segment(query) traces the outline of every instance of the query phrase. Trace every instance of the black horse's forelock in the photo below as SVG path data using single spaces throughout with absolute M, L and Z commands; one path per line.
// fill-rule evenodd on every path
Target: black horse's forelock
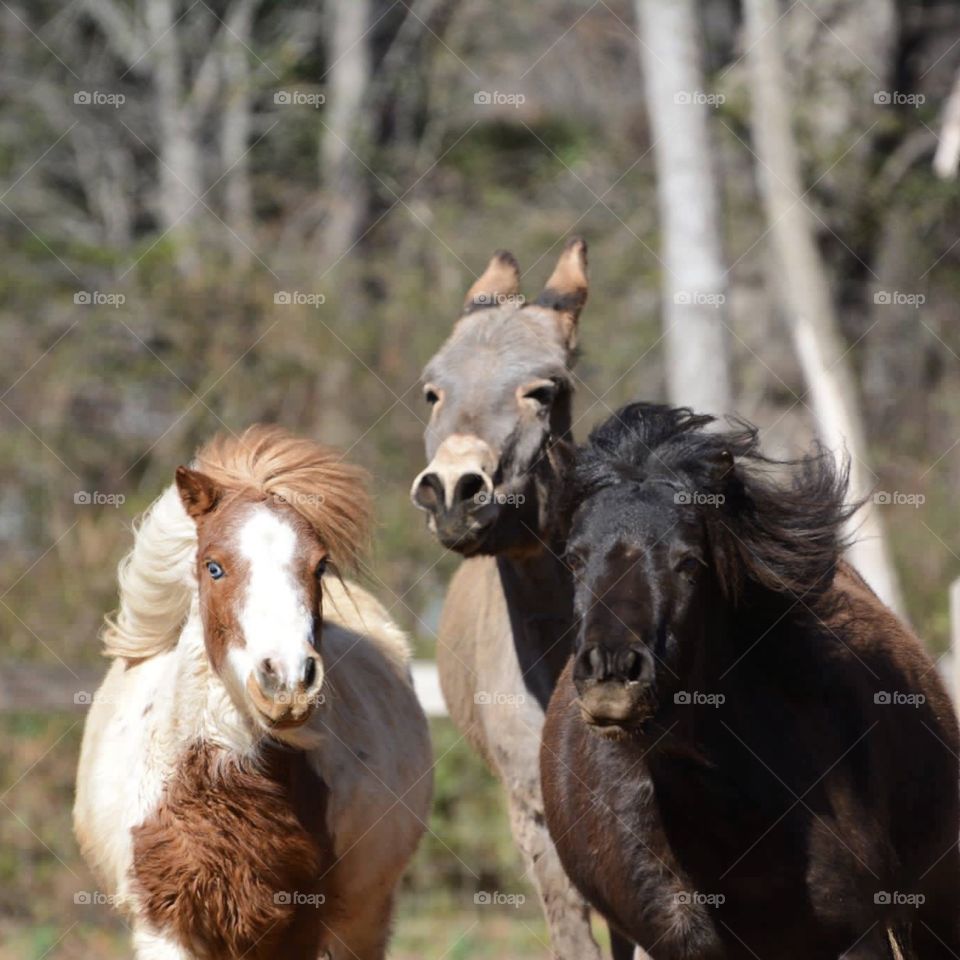
M 695 510 L 704 523 L 718 580 L 727 598 L 735 604 L 758 592 L 812 609 L 830 587 L 841 552 L 848 545 L 843 529 L 860 504 L 847 502 L 848 462 L 838 466 L 832 455 L 817 444 L 811 454 L 794 460 L 774 460 L 760 453 L 757 428 L 743 420 L 731 420 L 731 431 L 705 430 L 716 418 L 696 414 L 688 408 L 635 402 L 623 408 L 591 432 L 588 442 L 578 448 L 574 472 L 568 490 L 568 509 L 575 508 L 600 491 L 615 485 L 663 482 L 691 495 L 677 510 Z

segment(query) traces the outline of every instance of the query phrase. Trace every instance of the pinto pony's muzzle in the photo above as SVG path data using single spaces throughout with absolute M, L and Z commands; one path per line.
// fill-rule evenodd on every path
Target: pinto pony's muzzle
M 323 668 L 319 656 L 309 653 L 292 668 L 273 658 L 264 658 L 248 676 L 246 690 L 253 705 L 263 721 L 270 728 L 280 729 L 301 726 L 309 719 L 321 699 L 320 691 L 323 681 Z

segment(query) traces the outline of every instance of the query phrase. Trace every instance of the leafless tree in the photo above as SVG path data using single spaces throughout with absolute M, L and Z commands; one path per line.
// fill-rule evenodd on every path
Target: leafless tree
M 187 257 L 193 238 L 193 227 L 212 207 L 211 188 L 222 180 L 224 218 L 235 253 L 242 253 L 249 244 L 242 237 L 249 229 L 252 205 L 247 154 L 251 132 L 251 79 L 247 61 L 254 16 L 261 0 L 234 0 L 220 18 L 203 5 L 181 12 L 175 0 L 151 0 L 130 6 L 114 0 L 84 0 L 84 9 L 99 28 L 113 56 L 122 64 L 118 85 L 129 77 L 144 85 L 151 102 L 151 133 L 126 126 L 133 140 L 156 156 L 156 183 L 150 203 L 163 233 L 175 236 L 182 261 Z M 210 129 L 217 129 L 218 151 L 209 152 Z
M 325 265 L 333 264 L 349 251 L 358 238 L 369 202 L 366 158 L 372 125 L 368 99 L 371 76 L 371 0 L 332 0 L 330 7 L 333 22 L 328 44 L 327 109 L 323 117 L 320 141 L 320 176 L 326 199 L 325 221 L 322 236 L 322 254 Z
M 753 137 L 759 168 L 758 173 L 773 245 L 779 285 L 798 355 L 810 393 L 818 433 L 828 447 L 841 456 L 846 448 L 851 457 L 851 494 L 867 501 L 858 518 L 857 540 L 850 550 L 850 559 L 885 602 L 901 613 L 903 608 L 897 577 L 889 552 L 881 518 L 870 498 L 876 481 L 870 469 L 858 397 L 839 330 L 826 272 L 815 241 L 809 210 L 804 202 L 797 149 L 791 125 L 791 106 L 778 28 L 780 13 L 776 0 L 745 0 L 747 56 L 752 77 Z
M 732 392 L 725 318 L 727 278 L 721 247 L 720 205 L 710 143 L 709 114 L 714 97 L 704 89 L 703 58 L 695 0 L 635 0 L 647 105 L 654 143 L 663 255 L 663 312 L 668 388 L 671 401 L 688 405 L 699 411 L 723 415 L 732 409 Z
M 955 179 L 960 163 L 960 71 L 958 71 L 952 88 L 943 110 L 942 132 L 934 159 L 934 170 L 941 179 Z

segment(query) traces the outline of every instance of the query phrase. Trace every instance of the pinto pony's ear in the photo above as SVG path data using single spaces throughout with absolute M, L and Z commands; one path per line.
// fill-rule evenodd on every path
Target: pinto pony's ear
M 504 298 L 518 295 L 520 275 L 517 259 L 507 250 L 497 250 L 491 259 L 482 275 L 475 281 L 466 294 L 462 313 L 467 314 L 476 310 L 500 305 Z
M 582 238 L 572 237 L 567 241 L 554 270 L 536 301 L 536 305 L 555 312 L 561 335 L 566 348 L 571 351 L 576 347 L 579 315 L 587 299 L 588 289 L 587 264 L 587 244 Z
M 184 507 L 188 515 L 196 519 L 212 510 L 220 499 L 223 491 L 211 478 L 200 472 L 192 470 L 184 466 L 179 466 L 176 470 L 175 478 L 179 494 Z

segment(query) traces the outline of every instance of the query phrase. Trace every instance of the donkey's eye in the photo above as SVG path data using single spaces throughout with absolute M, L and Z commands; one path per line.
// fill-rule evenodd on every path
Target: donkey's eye
M 206 566 L 208 572 L 213 579 L 216 580 L 220 579 L 224 576 L 225 572 L 221 565 L 215 561 L 207 561 Z
M 542 407 L 546 407 L 553 403 L 557 393 L 557 385 L 552 381 L 544 381 L 530 387 L 523 392 L 523 398 L 534 402 Z
M 570 571 L 575 575 L 579 574 L 583 570 L 584 564 L 583 558 L 579 555 L 574 553 L 567 553 L 565 557 L 566 563 Z
M 431 406 L 433 406 L 439 402 L 440 398 L 439 391 L 433 386 L 428 384 L 424 389 L 424 400 Z
M 319 561 L 316 567 L 314 572 L 317 579 L 321 578 L 325 572 L 327 568 L 328 562 L 328 558 L 325 557 Z

